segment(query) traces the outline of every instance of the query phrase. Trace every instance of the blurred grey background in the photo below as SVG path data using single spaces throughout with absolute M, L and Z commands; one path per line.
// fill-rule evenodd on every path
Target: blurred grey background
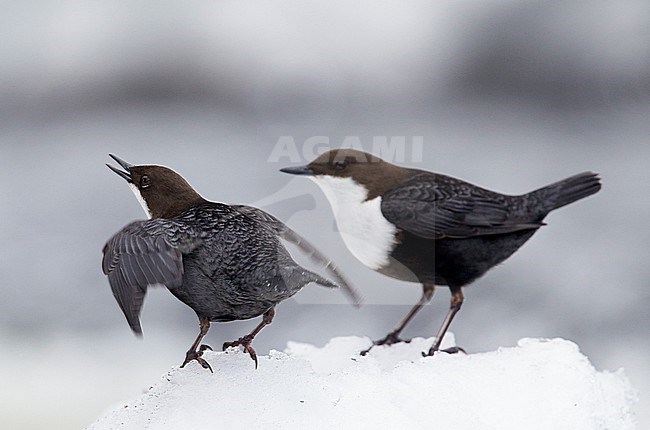
M 256 350 L 283 349 L 288 339 L 322 345 L 334 335 L 382 336 L 420 296 L 420 287 L 385 278 L 361 266 L 344 247 L 336 231 L 328 202 L 312 182 L 278 173 L 278 168 L 310 161 L 274 154 L 279 142 L 293 142 L 301 159 L 305 156 L 305 141 L 323 135 L 330 143 L 317 145 L 316 151 L 354 141 L 371 151 L 375 136 L 404 136 L 407 157 L 401 164 L 446 173 L 501 192 L 522 193 L 585 170 L 601 172 L 605 188 L 597 195 L 551 214 L 545 226 L 518 253 L 466 290 L 466 304 L 451 328 L 460 344 L 473 353 L 514 345 L 522 337 L 562 337 L 576 342 L 599 370 L 623 368 L 640 393 L 639 428 L 650 428 L 650 227 L 650 1 L 534 2 L 490 1 L 280 1 L 99 2 L 51 1 L 3 2 L 0 23 L 0 329 L 0 427 L 16 429 L 67 429 L 83 427 L 115 404 L 138 395 L 181 359 L 198 331 L 195 314 L 163 289 L 150 291 L 143 313 L 144 340 L 132 336 L 100 269 L 101 248 L 108 237 L 130 221 L 145 216 L 125 183 L 103 165 L 111 152 L 134 164 L 164 164 L 176 169 L 207 198 L 220 201 L 259 204 L 288 222 L 337 261 L 364 294 L 367 305 L 358 311 L 347 305 L 341 294 L 312 287 L 279 306 L 276 321 L 256 339 Z M 406 336 L 432 336 L 448 307 L 448 290 L 439 288 L 431 305 L 407 329 Z M 213 325 L 206 341 L 215 347 L 248 331 L 257 321 Z M 419 158 L 410 152 L 420 136 L 423 147 Z

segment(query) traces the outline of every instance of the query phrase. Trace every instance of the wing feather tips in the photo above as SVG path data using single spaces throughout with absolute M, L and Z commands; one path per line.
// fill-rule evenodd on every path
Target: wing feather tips
M 104 274 L 104 275 L 108 275 L 111 269 L 111 263 L 112 257 L 109 246 L 109 242 L 107 242 L 104 246 L 102 250 L 103 255 L 102 258 L 102 270 Z
M 179 286 L 182 282 L 183 272 L 183 259 L 181 251 L 170 244 L 164 236 L 165 233 L 159 230 L 153 233 L 147 229 L 149 221 L 140 221 L 129 224 L 107 241 L 103 249 L 102 270 L 106 274 L 115 299 L 126 318 L 131 329 L 138 337 L 142 336 L 142 330 L 139 318 L 147 288 L 151 285 L 160 284 L 172 288 Z
M 139 318 L 146 293 L 143 291 L 139 291 L 141 292 L 137 292 L 132 303 L 132 306 L 129 312 L 130 313 L 124 312 L 128 323 L 131 329 L 136 336 L 142 338 L 143 334 Z
M 145 295 L 145 291 L 139 290 L 128 285 L 125 278 L 121 275 L 119 270 L 109 273 L 109 282 L 114 297 L 125 317 L 130 327 L 135 334 L 141 337 L 142 333 L 139 317 Z

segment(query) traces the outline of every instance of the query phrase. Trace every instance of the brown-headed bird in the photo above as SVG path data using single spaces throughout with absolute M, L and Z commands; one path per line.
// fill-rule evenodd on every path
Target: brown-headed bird
M 305 166 L 280 169 L 285 173 L 308 176 L 321 188 L 331 204 L 339 231 L 350 252 L 368 268 L 399 280 L 422 283 L 423 292 L 420 300 L 385 338 L 375 341 L 374 345 L 392 344 L 401 341 L 399 334 L 421 308 L 430 301 L 436 285 L 448 286 L 451 293 L 450 308 L 427 355 L 438 351 L 443 337 L 463 302 L 462 288 L 482 276 L 491 268 L 507 259 L 540 228 L 549 212 L 596 193 L 602 188 L 596 173 L 584 172 L 523 195 L 504 195 L 455 178 L 427 171 L 396 166 L 370 154 L 352 149 L 340 149 L 326 152 Z M 461 348 L 453 348 L 446 352 L 457 352 Z

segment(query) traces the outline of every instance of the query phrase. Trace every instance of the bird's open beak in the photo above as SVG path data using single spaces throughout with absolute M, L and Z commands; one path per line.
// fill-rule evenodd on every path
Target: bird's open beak
M 298 167 L 288 167 L 280 169 L 281 172 L 296 175 L 314 175 L 314 171 L 310 168 L 307 166 L 300 166 Z
M 124 170 L 124 171 L 110 165 L 106 164 L 111 170 L 117 174 L 130 183 L 132 182 L 131 175 L 129 169 L 132 165 L 124 161 L 118 157 L 112 154 L 108 155 L 115 160 Z

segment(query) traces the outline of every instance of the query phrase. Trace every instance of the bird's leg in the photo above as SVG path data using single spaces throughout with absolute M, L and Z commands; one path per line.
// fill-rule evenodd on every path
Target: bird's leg
M 201 341 L 208 331 L 210 326 L 210 322 L 208 318 L 199 317 L 200 332 L 196 339 L 187 352 L 185 360 L 180 367 L 182 368 L 188 363 L 193 360 L 196 360 L 203 368 L 208 369 L 213 372 L 212 368 L 206 360 L 202 358 L 203 352 L 207 349 L 213 349 L 207 345 L 200 345 Z
M 423 356 L 430 356 L 439 350 L 443 338 L 456 314 L 461 308 L 464 298 L 462 291 L 460 287 L 451 287 L 450 285 L 451 298 L 449 310 L 442 325 L 438 331 L 433 345 L 427 353 L 423 352 Z M 461 347 L 453 347 L 441 351 L 449 353 L 465 352 Z
M 425 305 L 430 301 L 433 295 L 435 287 L 433 283 L 423 283 L 423 293 L 419 301 L 400 321 L 385 337 L 379 340 L 373 341 L 373 345 L 360 353 L 364 357 L 374 346 L 381 345 L 390 345 L 401 342 L 410 342 L 410 339 L 404 340 L 399 337 L 400 333 L 411 320 L 420 310 Z
M 225 342 L 223 345 L 223 351 L 230 347 L 243 346 L 245 352 L 247 352 L 255 363 L 255 367 L 257 370 L 258 364 L 257 355 L 251 344 L 255 336 L 266 326 L 272 323 L 275 313 L 274 307 L 272 307 L 264 313 L 262 320 L 258 326 L 250 333 L 242 337 L 235 341 L 231 342 Z

